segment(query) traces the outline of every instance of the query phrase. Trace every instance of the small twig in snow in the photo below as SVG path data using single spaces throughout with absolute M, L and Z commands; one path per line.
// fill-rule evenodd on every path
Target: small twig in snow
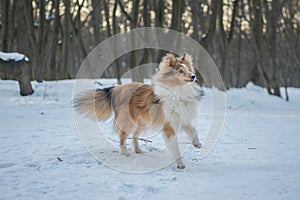
M 62 162 L 63 160 L 59 157 L 57 157 L 58 161 Z

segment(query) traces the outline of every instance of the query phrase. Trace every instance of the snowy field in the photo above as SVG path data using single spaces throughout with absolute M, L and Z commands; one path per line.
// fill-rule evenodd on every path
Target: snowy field
M 171 165 L 151 173 L 134 174 L 122 172 L 110 168 L 94 159 L 83 146 L 76 131 L 71 104 L 74 80 L 53 82 L 33 83 L 35 92 L 32 96 L 26 97 L 19 96 L 18 86 L 16 81 L 0 81 L 0 125 L 0 200 L 29 199 L 118 199 L 122 200 L 129 199 L 270 199 L 300 199 L 300 89 L 289 88 L 290 102 L 267 94 L 265 90 L 251 84 L 242 89 L 232 89 L 227 92 L 226 119 L 221 137 L 219 141 L 211 153 L 204 159 L 198 159 L 199 150 L 191 147 L 182 155 L 187 169 L 178 170 Z M 205 95 L 201 103 L 201 108 L 209 107 L 209 95 Z M 200 128 L 199 137 L 203 141 L 205 129 Z M 204 109 L 203 113 L 204 119 L 209 109 Z M 141 147 L 145 149 L 145 143 Z

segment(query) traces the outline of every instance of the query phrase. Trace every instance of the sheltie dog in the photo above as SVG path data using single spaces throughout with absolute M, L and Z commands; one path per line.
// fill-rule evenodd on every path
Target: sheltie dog
M 155 128 L 163 131 L 165 140 L 168 148 L 173 158 L 176 162 L 176 168 L 183 169 L 185 167 L 182 161 L 175 131 L 182 130 L 190 137 L 194 146 L 200 148 L 201 146 L 195 129 L 192 124 L 192 120 L 197 116 L 197 105 L 202 93 L 199 85 L 195 83 L 196 77 L 191 56 L 185 52 L 182 56 L 176 57 L 173 53 L 169 53 L 163 57 L 158 70 L 153 76 L 153 84 L 151 85 L 135 82 L 82 93 L 75 97 L 73 101 L 73 106 L 80 112 L 93 119 L 102 121 L 114 116 L 114 127 L 120 135 L 120 153 L 126 156 L 130 156 L 126 146 L 126 139 L 129 133 L 133 135 L 133 145 L 136 153 L 142 153 L 138 143 L 138 136 L 147 128 Z

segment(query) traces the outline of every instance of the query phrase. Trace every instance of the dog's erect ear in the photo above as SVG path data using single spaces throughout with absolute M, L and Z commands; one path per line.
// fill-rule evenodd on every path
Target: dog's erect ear
M 170 67 L 172 67 L 176 64 L 176 60 L 177 62 L 175 55 L 173 53 L 169 53 L 167 54 L 162 58 L 162 62 L 160 63 L 159 68 L 161 71 L 165 71 L 170 70 Z
M 186 60 L 185 59 L 185 57 L 186 53 L 184 52 L 182 57 L 182 61 Z
M 183 62 L 186 61 L 190 63 L 191 65 L 192 63 L 192 58 L 188 53 L 184 52 L 181 58 L 182 63 Z
M 174 54 L 172 53 L 168 53 L 163 59 L 168 62 L 170 67 L 172 67 L 172 65 L 176 62 L 176 58 Z

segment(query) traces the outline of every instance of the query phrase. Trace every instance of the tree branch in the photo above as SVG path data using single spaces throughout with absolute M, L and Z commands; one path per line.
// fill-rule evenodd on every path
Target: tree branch
M 132 21 L 132 17 L 126 12 L 124 7 L 121 1 L 122 0 L 116 0 L 118 3 L 122 12 L 130 22 Z

